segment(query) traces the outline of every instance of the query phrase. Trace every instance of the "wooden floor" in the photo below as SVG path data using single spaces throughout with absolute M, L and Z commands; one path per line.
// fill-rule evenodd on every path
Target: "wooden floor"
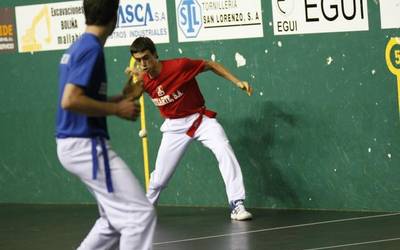
M 354 250 L 367 249 L 400 249 L 400 213 L 380 213 L 315 211 L 252 209 L 255 220 L 244 222 L 234 222 L 229 219 L 229 210 L 224 208 L 202 208 L 158 207 L 158 222 L 154 244 L 154 250 L 238 250 L 308 249 L 349 249 Z M 0 250 L 67 250 L 75 249 L 91 227 L 97 216 L 96 206 L 89 205 L 0 205 Z

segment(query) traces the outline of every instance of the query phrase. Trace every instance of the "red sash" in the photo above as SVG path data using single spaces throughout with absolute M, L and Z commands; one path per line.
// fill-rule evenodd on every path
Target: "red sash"
M 204 115 L 210 118 L 215 118 L 217 114 L 216 112 L 209 110 L 208 110 L 203 106 L 199 111 L 199 117 L 193 122 L 191 126 L 186 133 L 188 136 L 193 137 L 196 131 L 201 124 L 202 123 L 203 115 Z

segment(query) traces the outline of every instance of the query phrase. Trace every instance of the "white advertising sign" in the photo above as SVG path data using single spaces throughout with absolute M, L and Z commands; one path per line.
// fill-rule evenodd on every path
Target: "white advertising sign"
M 380 7 L 381 27 L 383 29 L 385 29 L 400 28 L 400 0 L 380 0 L 379 3 Z
M 180 42 L 201 41 L 214 40 L 233 39 L 263 37 L 262 13 L 260 0 L 175 0 L 177 22 L 178 40 Z
M 273 26 L 275 35 L 304 34 L 334 32 L 363 31 L 369 30 L 368 17 L 367 0 L 301 0 L 272 0 Z
M 67 48 L 85 31 L 85 21 L 82 4 L 82 1 L 70 1 L 66 2 L 24 6 L 19 6 L 15 8 L 16 21 L 19 52 L 30 52 L 56 50 L 62 50 Z M 118 21 L 117 26 L 114 32 L 107 41 L 106 46 L 126 46 L 131 44 L 133 40 L 139 36 L 148 36 L 152 38 L 155 43 L 165 43 L 169 42 L 169 36 L 166 3 L 165 1 L 121 0 L 118 12 Z
M 135 38 L 142 36 L 150 37 L 155 43 L 169 43 L 169 34 L 167 12 L 166 0 L 120 0 L 120 4 L 118 14 L 118 22 L 117 27 L 114 32 L 107 41 L 106 46 L 121 46 L 130 45 Z

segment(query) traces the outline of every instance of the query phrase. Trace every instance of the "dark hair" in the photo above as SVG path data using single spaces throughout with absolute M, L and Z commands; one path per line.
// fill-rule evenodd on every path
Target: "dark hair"
M 147 50 L 149 50 L 153 55 L 157 53 L 156 48 L 154 43 L 150 38 L 146 37 L 137 37 L 133 42 L 130 47 L 130 51 L 132 55 L 135 53 L 139 52 L 143 52 Z
M 119 4 L 119 0 L 84 0 L 83 5 L 86 22 L 87 25 L 96 25 L 105 26 L 111 21 L 117 18 L 117 12 Z

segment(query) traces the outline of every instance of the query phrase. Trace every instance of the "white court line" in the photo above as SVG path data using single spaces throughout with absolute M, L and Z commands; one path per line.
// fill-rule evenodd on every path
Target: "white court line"
M 163 245 L 177 243 L 193 241 L 209 239 L 225 237 L 230 236 L 240 235 L 247 234 L 263 232 L 279 230 L 286 229 L 302 227 L 318 225 L 333 223 L 352 221 L 359 220 L 378 218 L 393 216 L 400 215 L 400 211 L 399 213 L 394 213 L 379 215 L 367 216 L 344 219 L 333 220 L 325 221 L 310 223 L 301 224 L 286 226 L 270 228 L 255 230 L 241 232 L 235 233 L 215 235 L 200 237 L 178 240 L 161 242 L 153 243 L 153 245 Z
M 387 239 L 371 241 L 362 242 L 354 243 L 339 245 L 330 246 L 324 247 L 315 248 L 305 249 L 303 250 L 315 250 L 330 249 L 342 247 L 353 246 L 365 245 L 370 244 L 385 242 L 394 241 L 400 240 L 400 238 L 390 238 L 388 239 Z

